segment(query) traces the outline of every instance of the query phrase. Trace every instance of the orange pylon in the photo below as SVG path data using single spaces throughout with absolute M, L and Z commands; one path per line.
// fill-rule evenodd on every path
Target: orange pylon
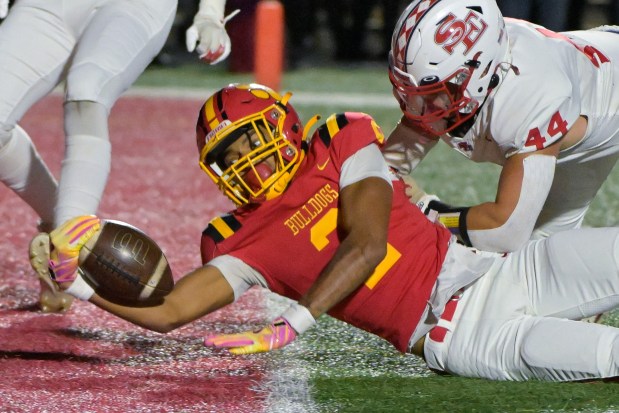
M 276 0 L 260 0 L 257 5 L 256 16 L 255 54 L 254 69 L 256 82 L 270 87 L 276 91 L 279 91 L 282 76 L 283 64 L 284 38 L 284 8 L 280 1 Z

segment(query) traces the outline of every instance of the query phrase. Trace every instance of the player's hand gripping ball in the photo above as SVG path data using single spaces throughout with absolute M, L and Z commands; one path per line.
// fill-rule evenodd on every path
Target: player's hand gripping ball
M 95 291 L 99 296 L 111 302 L 128 306 L 150 306 L 160 304 L 165 296 L 173 289 L 174 282 L 170 266 L 161 248 L 149 237 L 139 229 L 124 222 L 112 220 L 102 220 L 100 230 L 91 237 L 84 245 L 80 251 L 79 258 L 79 270 L 83 278 Z

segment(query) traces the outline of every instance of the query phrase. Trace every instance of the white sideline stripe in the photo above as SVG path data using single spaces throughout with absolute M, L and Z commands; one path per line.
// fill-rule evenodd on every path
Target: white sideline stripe
M 342 105 L 348 107 L 382 107 L 399 109 L 396 99 L 390 94 L 368 93 L 339 93 L 317 92 L 293 92 L 292 102 L 295 104 L 319 104 Z M 146 97 L 205 100 L 217 90 L 215 89 L 164 88 L 137 87 L 132 87 L 122 96 Z
M 319 413 L 320 409 L 313 399 L 311 392 L 311 376 L 306 363 L 295 354 L 303 354 L 309 352 L 311 344 L 301 340 L 297 340 L 291 344 L 295 348 L 281 349 L 271 354 L 271 360 L 264 382 L 257 384 L 256 390 L 265 394 L 266 413 Z M 285 309 L 289 307 L 292 301 L 284 297 L 266 290 L 262 293 L 267 303 L 268 320 L 271 320 L 280 315 Z

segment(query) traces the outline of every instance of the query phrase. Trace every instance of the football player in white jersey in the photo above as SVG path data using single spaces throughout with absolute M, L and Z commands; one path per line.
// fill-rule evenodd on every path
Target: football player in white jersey
M 440 139 L 475 162 L 492 162 L 502 167 L 495 201 L 468 207 L 451 207 L 427 196 L 420 200 L 426 212 L 436 216 L 466 243 L 480 249 L 495 251 L 515 251 L 529 239 L 545 237 L 558 231 L 580 227 L 589 205 L 615 164 L 619 153 L 619 90 L 616 86 L 619 76 L 619 27 L 606 26 L 591 30 L 557 33 L 526 21 L 503 18 L 494 0 L 415 0 L 402 13 L 394 31 L 389 59 L 389 73 L 393 88 L 404 115 L 389 137 L 384 154 L 390 165 L 404 174 L 409 174 Z
M 31 206 L 41 219 L 41 229 L 50 229 L 74 216 L 96 212 L 110 171 L 111 151 L 108 129 L 108 115 L 117 98 L 131 85 L 163 47 L 175 17 L 177 0 L 18 0 L 9 12 L 7 0 L 0 0 L 0 18 L 5 18 L 0 27 L 0 180 Z M 65 82 L 64 124 L 65 128 L 65 155 L 58 183 L 40 156 L 26 131 L 19 127 L 18 122 L 32 105 L 52 91 L 60 82 Z M 191 52 L 195 47 L 203 59 L 217 62 L 228 55 L 230 42 L 224 28 L 223 7 L 226 0 L 203 0 L 193 25 L 187 33 L 187 45 Z M 43 311 L 58 311 L 70 307 L 71 297 L 61 293 L 55 294 L 42 284 L 40 303 Z

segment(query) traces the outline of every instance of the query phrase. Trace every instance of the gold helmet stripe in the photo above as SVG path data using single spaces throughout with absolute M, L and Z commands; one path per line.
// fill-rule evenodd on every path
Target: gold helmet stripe
M 205 119 L 209 126 L 209 130 L 213 130 L 220 124 L 216 116 L 215 109 L 215 101 L 214 97 L 217 95 L 212 95 L 205 103 L 204 107 L 204 111 Z

